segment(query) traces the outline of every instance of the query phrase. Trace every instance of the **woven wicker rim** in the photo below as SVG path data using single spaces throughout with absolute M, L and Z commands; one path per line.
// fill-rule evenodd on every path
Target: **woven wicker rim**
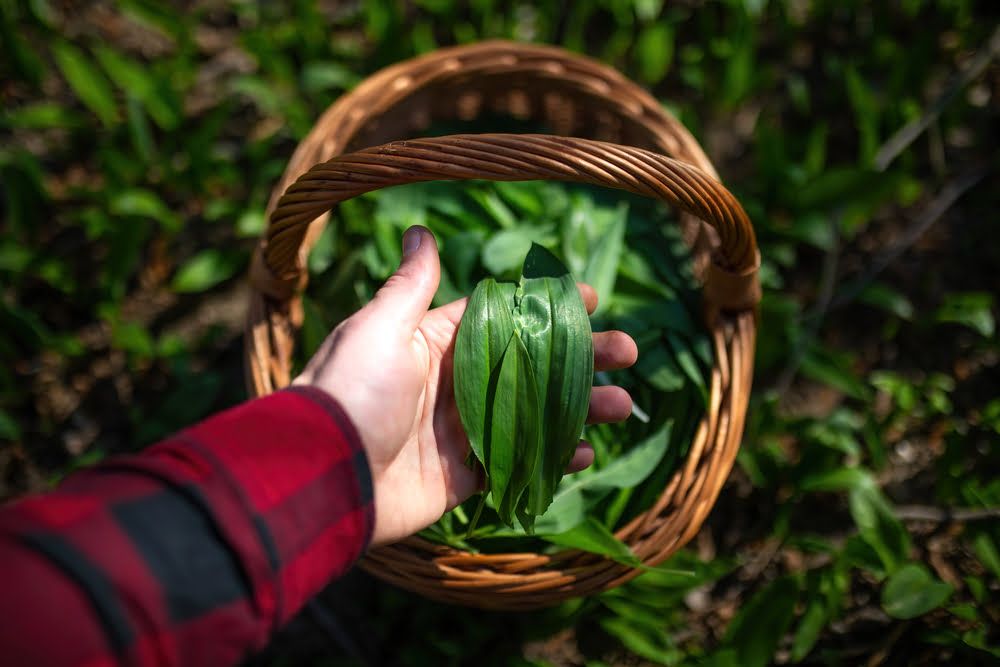
M 387 68 L 373 75 L 330 107 L 297 149 L 270 202 L 268 227 L 253 260 L 246 340 L 247 382 L 251 395 L 264 395 L 289 384 L 295 332 L 301 323 L 300 293 L 306 283 L 305 261 L 333 206 L 362 192 L 417 181 L 481 178 L 495 180 L 559 180 L 598 184 L 660 199 L 682 211 L 681 224 L 695 254 L 696 267 L 705 284 L 706 313 L 715 352 L 708 406 L 683 467 L 674 474 L 654 506 L 615 532 L 646 566 L 660 563 L 693 537 L 710 511 L 732 466 L 742 432 L 750 388 L 756 327 L 754 309 L 760 293 L 757 278 L 758 255 L 752 227 L 738 201 L 716 180 L 714 168 L 688 132 L 647 93 L 609 67 L 559 49 L 503 42 L 489 42 L 445 49 Z M 528 610 L 612 588 L 642 571 L 576 549 L 549 553 L 472 554 L 415 537 L 368 552 L 361 566 L 383 579 L 437 600 L 490 609 Z M 398 140 L 422 133 L 433 120 L 475 118 L 486 110 L 543 121 L 561 136 L 485 134 Z

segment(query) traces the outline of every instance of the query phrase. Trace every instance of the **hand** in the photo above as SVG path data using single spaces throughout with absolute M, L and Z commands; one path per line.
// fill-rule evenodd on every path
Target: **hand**
M 375 500 L 374 545 L 390 543 L 422 530 L 478 490 L 479 474 L 464 464 L 469 447 L 454 398 L 452 363 L 455 336 L 466 304 L 465 298 L 428 311 L 440 279 L 440 264 L 434 236 L 424 227 L 410 227 L 403 237 L 403 259 L 397 272 L 389 278 L 370 303 L 336 327 L 293 384 L 309 384 L 324 390 L 336 399 L 356 424 L 371 467 Z M 636 343 L 622 331 L 594 333 L 595 369 L 604 370 L 630 367 L 638 357 Z M 593 388 L 588 419 L 590 423 L 620 421 L 630 416 L 632 403 L 629 394 L 621 387 L 605 386 Z M 570 470 L 581 470 L 593 461 L 593 450 L 582 442 L 570 465 Z M 588 313 L 595 309 L 598 295 L 589 286 L 579 285 Z

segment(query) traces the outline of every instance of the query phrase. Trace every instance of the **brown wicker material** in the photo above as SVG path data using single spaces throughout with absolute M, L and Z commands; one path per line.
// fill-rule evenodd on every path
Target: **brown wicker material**
M 289 384 L 294 335 L 302 318 L 298 294 L 306 284 L 306 257 L 327 220 L 327 212 L 339 202 L 374 189 L 416 181 L 465 179 L 574 181 L 616 188 L 663 200 L 682 212 L 681 223 L 694 251 L 696 268 L 705 285 L 706 318 L 714 342 L 715 364 L 712 372 L 709 404 L 683 467 L 674 474 L 654 506 L 615 532 L 647 566 L 660 563 L 694 537 L 714 503 L 734 461 L 743 428 L 751 382 L 756 327 L 754 309 L 760 295 L 757 274 L 759 259 L 752 227 L 739 203 L 716 179 L 715 170 L 691 135 L 646 92 L 603 64 L 553 48 L 497 41 L 441 50 L 376 72 L 329 108 L 296 151 L 269 204 L 270 224 L 254 258 L 246 340 L 248 386 L 252 395 L 264 395 Z M 369 552 L 362 566 L 385 580 L 437 600 L 493 609 L 530 609 L 605 590 L 636 576 L 640 571 L 586 552 L 472 554 L 415 537 Z M 486 110 L 543 122 L 560 136 L 509 134 L 458 135 L 416 139 L 434 121 L 472 119 Z

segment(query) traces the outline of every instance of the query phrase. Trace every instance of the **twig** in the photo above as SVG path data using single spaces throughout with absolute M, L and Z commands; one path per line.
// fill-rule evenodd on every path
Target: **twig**
M 782 541 L 773 537 L 768 539 L 754 558 L 744 566 L 743 570 L 748 580 L 756 580 L 772 561 L 782 547 Z
M 883 144 L 874 157 L 875 168 L 879 171 L 884 171 L 892 161 L 920 136 L 948 105 L 957 93 L 982 74 L 994 58 L 1000 55 L 1000 28 L 996 28 L 984 48 L 978 52 L 953 81 L 925 111 L 922 116 L 905 125 Z
M 892 246 L 874 258 L 866 272 L 832 301 L 830 309 L 842 306 L 852 301 L 883 271 L 925 234 L 934 223 L 967 191 L 984 178 L 989 171 L 987 167 L 980 165 L 970 169 L 947 184 L 917 219 Z
M 978 508 L 946 508 L 930 506 L 910 505 L 908 506 L 897 506 L 894 511 L 895 515 L 901 520 L 942 522 L 968 522 L 993 519 L 1000 519 L 1000 507 Z
M 889 656 L 892 649 L 909 625 L 909 622 L 903 622 L 895 626 L 875 653 L 871 655 L 865 667 L 877 667 L 883 664 Z

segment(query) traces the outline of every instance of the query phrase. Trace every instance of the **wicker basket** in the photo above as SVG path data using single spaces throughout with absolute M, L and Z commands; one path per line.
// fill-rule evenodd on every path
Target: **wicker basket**
M 705 314 L 714 344 L 715 365 L 712 372 L 709 404 L 684 465 L 668 483 L 655 505 L 616 532 L 645 564 L 656 565 L 693 538 L 715 501 L 737 454 L 751 385 L 759 261 L 753 229 L 740 204 L 716 179 L 714 168 L 691 135 L 647 93 L 609 67 L 559 49 L 504 42 L 487 42 L 469 46 L 445 49 L 382 69 L 332 105 L 297 149 L 270 202 L 268 228 L 253 259 L 246 343 L 248 385 L 251 395 L 264 395 L 289 384 L 294 335 L 301 321 L 300 292 L 306 283 L 306 258 L 335 204 L 370 190 L 416 181 L 465 179 L 573 181 L 606 186 L 660 199 L 681 210 L 681 224 L 695 254 L 695 267 L 704 285 Z M 361 565 L 382 579 L 436 600 L 489 609 L 524 610 L 615 587 L 641 571 L 574 549 L 546 555 L 532 553 L 472 554 L 414 537 L 370 552 Z M 470 120 L 487 111 L 543 122 L 559 136 L 508 134 L 459 135 L 402 141 L 425 132 L 432 121 Z

